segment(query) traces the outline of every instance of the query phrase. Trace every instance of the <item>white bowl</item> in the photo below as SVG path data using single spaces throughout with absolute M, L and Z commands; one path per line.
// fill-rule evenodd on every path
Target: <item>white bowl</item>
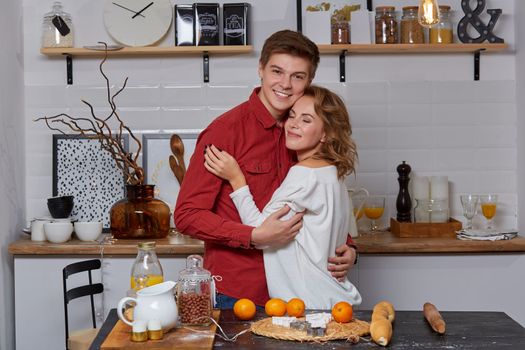
M 84 241 L 94 241 L 99 237 L 102 232 L 102 222 L 74 222 L 74 230 L 79 240 Z
M 44 229 L 45 235 L 47 240 L 53 243 L 62 243 L 68 241 L 71 237 L 73 230 L 73 224 L 69 222 L 45 222 L 44 225 Z

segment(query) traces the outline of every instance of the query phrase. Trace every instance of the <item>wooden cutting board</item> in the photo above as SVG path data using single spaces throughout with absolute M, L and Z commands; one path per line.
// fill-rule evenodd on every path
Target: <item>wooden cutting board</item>
M 132 350 L 137 349 L 160 350 L 171 349 L 186 350 L 195 349 L 208 350 L 212 348 L 216 330 L 216 326 L 213 322 L 210 326 L 190 326 L 172 329 L 164 335 L 163 340 L 149 340 L 145 342 L 135 342 L 131 341 L 131 327 L 119 320 L 118 321 L 102 345 L 100 350 L 117 350 L 128 349 Z M 213 310 L 213 317 L 215 321 L 219 321 L 220 310 Z

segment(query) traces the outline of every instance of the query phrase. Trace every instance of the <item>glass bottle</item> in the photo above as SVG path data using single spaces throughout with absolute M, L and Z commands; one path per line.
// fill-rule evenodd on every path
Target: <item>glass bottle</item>
M 418 21 L 418 6 L 408 6 L 403 8 L 403 12 L 401 20 L 401 43 L 410 44 L 421 44 L 425 42 L 424 32 L 423 28 Z
M 391 44 L 398 43 L 398 25 L 395 14 L 395 7 L 391 6 L 382 6 L 376 7 L 375 26 L 375 44 Z
M 349 21 L 345 20 L 345 18 L 340 16 L 333 16 L 331 19 L 331 44 L 350 44 L 350 25 Z
M 73 47 L 73 26 L 71 16 L 62 10 L 62 4 L 59 2 L 53 2 L 52 11 L 45 14 L 43 19 L 42 38 L 42 47 Z
M 156 242 L 140 242 L 138 245 L 138 253 L 132 267 L 130 280 L 131 288 L 135 292 L 143 288 L 163 282 L 163 270 L 155 251 Z
M 179 279 L 177 285 L 177 301 L 179 314 L 182 325 L 208 325 L 211 323 L 212 301 L 213 296 L 212 287 L 212 280 L 211 273 L 203 268 L 203 258 L 199 255 L 190 255 L 186 261 L 186 268 L 180 272 Z
M 164 238 L 169 234 L 170 228 L 170 208 L 164 201 L 154 198 L 154 185 L 126 185 L 126 197 L 116 202 L 110 209 L 110 226 L 111 232 L 115 238 L 119 239 L 136 238 L 142 239 L 159 238 Z
M 434 26 L 429 29 L 430 44 L 445 44 L 453 42 L 453 29 L 451 21 L 450 6 L 446 5 L 440 5 L 439 8 L 440 14 L 440 18 L 438 23 Z

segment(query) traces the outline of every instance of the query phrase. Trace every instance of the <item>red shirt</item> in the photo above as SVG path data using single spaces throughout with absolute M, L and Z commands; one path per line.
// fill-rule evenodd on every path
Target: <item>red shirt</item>
M 266 283 L 262 251 L 250 248 L 250 240 L 253 227 L 242 224 L 237 211 L 230 197 L 232 189 L 228 182 L 220 179 L 206 170 L 204 166 L 204 149 L 206 145 L 212 144 L 229 153 L 237 160 L 245 176 L 256 204 L 261 211 L 270 199 L 274 191 L 280 186 L 292 164 L 292 153 L 286 149 L 283 129 L 272 116 L 262 103 L 257 94 L 261 88 L 257 88 L 252 93 L 249 100 L 218 117 L 199 136 L 196 147 L 179 193 L 174 215 L 177 229 L 186 234 L 204 241 L 205 245 L 204 266 L 214 275 L 222 275 L 222 281 L 216 283 L 218 292 L 236 298 L 249 298 L 259 305 L 263 305 L 269 298 Z

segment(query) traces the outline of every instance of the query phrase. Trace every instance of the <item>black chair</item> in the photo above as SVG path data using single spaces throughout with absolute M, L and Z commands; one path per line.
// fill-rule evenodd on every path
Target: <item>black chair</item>
M 63 285 L 64 301 L 65 323 L 65 335 L 66 349 L 78 349 L 82 348 L 87 344 L 86 350 L 97 333 L 94 300 L 94 295 L 103 293 L 104 288 L 102 283 L 93 284 L 92 279 L 92 270 L 96 270 L 101 268 L 101 261 L 98 259 L 93 259 L 70 264 L 63 268 Z M 76 332 L 70 335 L 69 330 L 68 308 L 70 301 L 84 296 L 89 296 L 90 298 L 92 325 L 93 328 Z M 73 288 L 68 290 L 67 285 L 67 280 L 70 275 L 88 271 L 88 284 Z

